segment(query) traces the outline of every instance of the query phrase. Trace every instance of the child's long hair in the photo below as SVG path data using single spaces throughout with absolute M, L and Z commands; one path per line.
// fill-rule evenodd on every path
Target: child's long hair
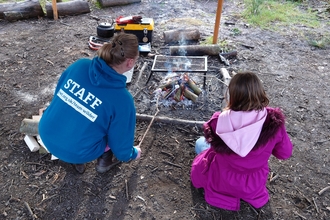
M 261 110 L 269 104 L 269 100 L 265 92 L 262 84 L 257 75 L 252 72 L 246 71 L 248 72 L 240 72 L 233 76 L 231 80 L 227 89 L 227 92 L 225 96 L 227 103 L 226 109 L 230 109 L 234 111 L 242 111 Z

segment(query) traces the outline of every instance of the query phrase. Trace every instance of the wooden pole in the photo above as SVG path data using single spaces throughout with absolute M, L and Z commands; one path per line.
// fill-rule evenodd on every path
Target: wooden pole
M 223 4 L 223 0 L 218 0 L 217 11 L 215 23 L 214 30 L 213 40 L 213 44 L 217 44 L 218 37 L 218 33 L 220 28 L 220 23 L 222 10 Z
M 172 124 L 177 124 L 202 126 L 205 122 L 206 121 L 197 121 L 181 119 L 170 118 L 165 116 L 155 116 L 157 115 L 159 110 L 158 109 L 156 113 L 154 116 L 143 114 L 136 113 L 136 119 L 139 120 L 151 121 L 153 122 L 155 121 L 163 123 Z M 35 136 L 39 135 L 39 128 L 38 130 L 39 124 L 39 120 L 41 119 L 30 119 L 24 118 L 22 121 L 19 129 L 20 133 L 24 133 L 24 134 L 32 136 Z M 150 128 L 151 124 L 151 122 L 149 126 Z
M 52 0 L 52 4 L 53 12 L 54 20 L 58 20 L 58 16 L 57 5 L 57 0 Z

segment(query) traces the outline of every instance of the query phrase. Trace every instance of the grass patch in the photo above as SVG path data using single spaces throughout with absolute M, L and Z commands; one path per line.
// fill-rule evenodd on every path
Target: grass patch
M 204 40 L 199 43 L 202 45 L 214 44 L 213 43 L 213 36 L 210 36 L 204 39 Z
M 233 49 L 232 46 L 230 46 L 227 40 L 224 39 L 220 40 L 220 38 L 217 42 L 217 45 L 219 45 L 221 49 L 221 52 L 228 52 L 232 50 Z M 213 36 L 210 36 L 208 37 L 204 40 L 200 42 L 200 45 L 213 45 Z
M 317 10 L 313 11 L 309 8 L 308 8 L 305 0 L 244 0 L 245 5 L 245 9 L 242 14 L 243 18 L 250 24 L 253 26 L 257 26 L 263 29 L 277 31 L 281 30 L 287 32 L 293 32 L 297 33 L 301 30 L 300 34 L 304 37 L 306 29 L 304 30 L 297 28 L 298 26 L 309 27 L 311 32 L 308 37 L 305 37 L 309 44 L 311 46 L 322 49 L 330 46 L 330 34 L 328 29 L 324 29 L 322 36 L 314 36 L 317 34 L 312 31 L 314 27 L 315 28 L 322 28 L 321 26 L 322 24 L 317 16 Z
M 275 29 L 279 26 L 302 25 L 309 27 L 318 27 L 320 24 L 316 15 L 316 12 L 312 12 L 311 10 L 304 11 L 299 9 L 300 3 L 296 1 L 272 0 L 244 0 L 245 5 L 246 3 L 246 8 L 242 14 L 246 21 L 252 25 L 258 26 L 265 29 Z
M 91 3 L 95 5 L 96 8 L 101 9 L 102 9 L 102 6 L 100 2 L 98 1 L 91 1 Z
M 330 45 L 330 37 L 324 37 L 320 39 L 309 39 L 308 41 L 309 45 L 317 48 L 324 49 L 329 45 Z

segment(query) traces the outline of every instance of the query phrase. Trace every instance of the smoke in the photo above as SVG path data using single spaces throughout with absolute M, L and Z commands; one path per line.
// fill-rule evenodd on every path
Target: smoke
M 187 98 L 184 93 L 188 93 L 187 89 L 193 93 L 193 91 L 188 87 L 187 83 L 186 78 L 191 78 L 188 73 L 193 71 L 192 68 L 192 61 L 190 57 L 186 56 L 187 52 L 184 48 L 179 49 L 180 56 L 165 56 L 165 60 L 162 60 L 164 68 L 167 70 L 167 74 L 160 83 L 159 88 L 155 92 L 155 98 L 151 101 L 154 102 L 157 100 L 165 106 L 168 107 L 174 104 L 178 105 L 178 106 L 182 105 L 189 106 L 193 104 L 193 101 Z M 178 42 L 180 46 L 187 45 L 187 42 L 184 34 L 180 34 L 179 40 Z

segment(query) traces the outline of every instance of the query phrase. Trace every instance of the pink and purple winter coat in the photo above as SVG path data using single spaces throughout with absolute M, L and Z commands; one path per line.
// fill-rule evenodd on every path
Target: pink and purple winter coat
M 292 153 L 293 147 L 285 128 L 285 120 L 284 116 L 280 110 L 268 107 L 259 113 L 254 113 L 255 118 L 251 117 L 246 117 L 243 112 L 236 112 L 229 110 L 221 113 L 219 112 L 214 113 L 210 120 L 203 125 L 205 140 L 212 145 L 211 147 L 197 155 L 192 164 L 191 175 L 192 184 L 197 188 L 204 188 L 205 200 L 211 205 L 224 209 L 236 211 L 240 209 L 240 199 L 244 200 L 256 208 L 264 206 L 269 201 L 269 195 L 266 186 L 269 171 L 268 160 L 272 154 L 279 159 L 288 159 Z M 254 141 L 249 140 L 250 136 L 252 140 L 255 133 L 259 134 Z M 229 142 L 231 147 L 227 146 Z

